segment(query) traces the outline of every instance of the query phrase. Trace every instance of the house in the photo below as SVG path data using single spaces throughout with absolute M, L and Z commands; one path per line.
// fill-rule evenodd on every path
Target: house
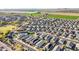
M 79 41 L 79 31 L 76 31 L 76 37 Z
M 30 44 L 34 45 L 40 41 L 39 39 L 34 39 L 30 41 Z
M 60 36 L 64 33 L 59 31 L 58 31 L 57 34 L 57 36 Z
M 76 44 L 75 44 L 72 42 L 68 41 L 66 45 L 67 47 L 72 49 L 73 51 L 76 47 Z
M 69 35 L 69 33 L 65 32 L 63 36 L 66 37 L 70 36 Z
M 45 38 L 46 41 L 49 42 L 51 42 L 49 41 L 53 38 L 52 37 L 51 35 L 47 35 Z
M 21 39 L 23 41 L 24 41 L 29 38 L 29 35 L 26 35 L 21 38 L 18 39 Z
M 36 40 L 35 40 L 33 44 L 35 45 L 36 44 L 41 40 L 38 39 Z
M 30 40 L 30 44 L 32 44 L 38 39 L 32 38 L 32 40 Z
M 29 37 L 26 39 L 25 38 L 25 42 L 31 43 L 29 42 L 33 40 L 33 38 L 31 36 Z
M 49 51 L 53 49 L 54 47 L 54 45 L 50 43 L 49 43 L 43 48 L 45 51 Z
M 62 45 L 58 45 L 54 47 L 52 51 L 64 51 L 64 47 Z
M 18 33 L 20 38 L 20 36 L 28 35 L 26 32 L 22 32 Z
M 25 39 L 29 37 L 29 35 L 25 32 L 22 32 L 18 33 L 19 40 L 20 39 Z
M 61 44 L 67 44 L 67 40 L 64 38 L 62 39 L 60 39 L 59 42 Z
M 13 35 L 16 34 L 14 32 L 10 32 L 6 37 L 6 38 L 13 39 Z
M 37 43 L 36 43 L 35 47 L 37 48 L 41 48 L 44 43 L 45 43 L 44 40 L 41 40 Z
M 53 42 L 57 44 L 59 40 L 59 38 L 58 37 L 54 37 L 53 40 Z
M 45 39 L 45 38 L 47 35 L 43 33 L 41 33 L 40 37 L 41 39 Z

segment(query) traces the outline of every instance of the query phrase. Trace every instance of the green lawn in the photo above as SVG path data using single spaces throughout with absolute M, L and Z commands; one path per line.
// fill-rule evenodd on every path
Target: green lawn
M 67 19 L 71 19 L 71 20 L 79 18 L 79 16 L 75 16 L 65 15 L 58 15 L 52 14 L 48 14 L 47 18 L 58 18 Z M 41 14 L 39 13 L 30 13 L 32 14 L 27 14 L 25 15 L 37 16 L 41 16 Z

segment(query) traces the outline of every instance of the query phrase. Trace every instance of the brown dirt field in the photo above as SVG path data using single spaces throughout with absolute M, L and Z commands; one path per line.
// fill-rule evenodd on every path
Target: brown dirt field
M 79 16 L 79 13 L 70 13 L 58 12 L 52 12 L 54 13 L 50 13 L 48 14 L 60 15 L 64 15 L 75 16 Z

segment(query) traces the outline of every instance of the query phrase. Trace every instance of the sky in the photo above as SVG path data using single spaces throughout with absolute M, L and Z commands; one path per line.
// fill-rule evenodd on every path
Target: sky
M 79 0 L 0 0 L 0 9 L 6 9 L 4 8 L 8 9 L 12 9 L 13 7 L 13 9 L 22 8 L 78 8 L 79 6 Z

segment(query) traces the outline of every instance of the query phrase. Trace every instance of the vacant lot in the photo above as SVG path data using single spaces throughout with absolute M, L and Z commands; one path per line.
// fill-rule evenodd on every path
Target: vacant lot
M 11 25 L 7 25 L 7 26 L 0 27 L 0 39 L 2 37 L 7 33 L 12 30 L 16 28 L 16 27 Z

